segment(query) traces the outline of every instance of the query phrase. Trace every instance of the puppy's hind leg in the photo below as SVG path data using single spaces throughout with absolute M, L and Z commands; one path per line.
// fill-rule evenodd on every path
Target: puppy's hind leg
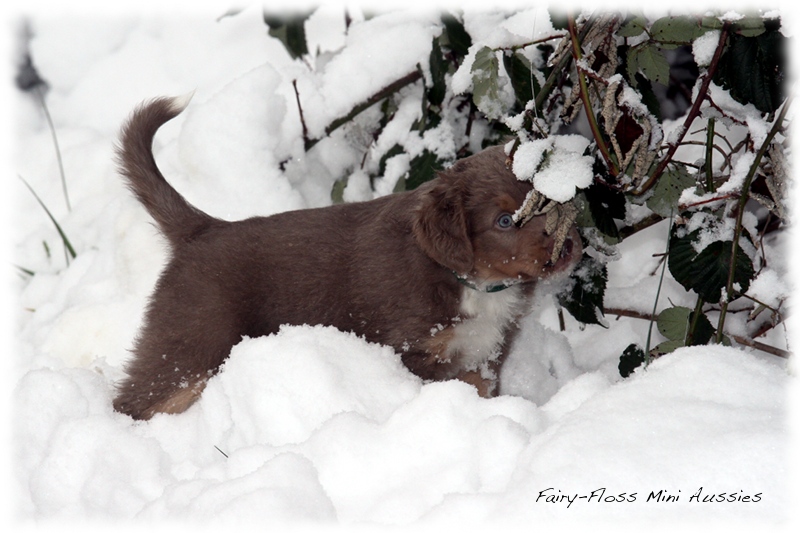
M 190 333 L 176 324 L 182 318 L 177 316 L 173 319 L 145 325 L 133 351 L 135 356 L 126 368 L 127 378 L 119 384 L 117 396 L 113 403 L 115 410 L 137 419 L 147 420 L 157 413 L 181 413 L 195 402 L 205 387 L 207 380 L 216 373 L 219 367 L 228 356 L 233 345 L 241 339 L 221 334 L 213 328 L 199 328 Z

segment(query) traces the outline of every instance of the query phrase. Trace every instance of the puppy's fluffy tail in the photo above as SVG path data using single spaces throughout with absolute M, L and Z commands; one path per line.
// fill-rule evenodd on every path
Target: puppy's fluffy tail
M 188 241 L 217 220 L 189 204 L 165 179 L 157 167 L 152 151 L 153 139 L 158 129 L 165 123 L 180 114 L 188 105 L 191 95 L 183 97 L 154 99 L 141 105 L 135 110 L 122 129 L 117 154 L 121 173 L 127 180 L 129 187 L 157 223 L 161 231 L 173 246 Z

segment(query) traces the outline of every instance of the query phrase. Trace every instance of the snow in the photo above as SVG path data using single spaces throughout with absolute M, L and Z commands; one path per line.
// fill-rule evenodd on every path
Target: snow
M 795 382 L 783 360 L 751 350 L 714 346 L 680 349 L 622 381 L 616 367 L 623 348 L 646 337 L 648 321 L 606 316 L 610 328 L 581 327 L 568 316 L 562 333 L 550 286 L 540 293 L 501 374 L 503 396 L 487 400 L 459 381 L 425 384 L 406 370 L 393 350 L 327 327 L 285 327 L 276 335 L 242 340 L 196 404 L 185 413 L 136 422 L 112 410 L 111 401 L 148 298 L 167 255 L 163 240 L 115 173 L 112 145 L 122 120 L 138 102 L 157 96 L 196 92 L 186 112 L 158 132 L 154 153 L 166 177 L 191 201 L 213 215 L 230 219 L 329 204 L 332 182 L 349 174 L 346 199 L 370 198 L 367 175 L 357 169 L 363 154 L 342 131 L 334 133 L 305 154 L 292 80 L 297 79 L 306 120 L 313 134 L 392 80 L 426 63 L 436 17 L 408 12 L 356 19 L 346 39 L 323 19 L 339 17 L 334 8 L 320 13 L 305 27 L 321 52 L 313 65 L 291 60 L 278 42 L 268 37 L 257 8 L 231 16 L 199 11 L 188 16 L 156 12 L 62 18 L 41 13 L 30 18 L 30 50 L 42 76 L 51 84 L 46 99 L 59 135 L 73 209 L 66 209 L 49 131 L 40 108 L 30 94 L 15 93 L 13 172 L 25 177 L 62 224 L 79 255 L 68 263 L 50 221 L 19 180 L 11 180 L 12 262 L 37 273 L 12 277 L 9 364 L 12 489 L 8 498 L 18 525 L 63 528 L 66 523 L 153 526 L 262 525 L 280 529 L 390 525 L 531 530 L 536 526 L 618 525 L 623 518 L 657 524 L 774 526 L 791 517 L 789 395 Z M 606 306 L 651 312 L 667 233 L 664 222 L 625 240 L 609 270 Z M 771 303 L 789 293 L 789 262 L 778 253 L 786 243 L 771 241 L 768 256 L 779 258 L 753 282 L 754 293 Z M 468 17 L 470 30 L 501 40 L 533 15 L 506 22 L 474 12 Z M 658 307 L 694 304 L 694 299 L 667 275 Z M 375 195 L 388 194 L 409 162 L 393 157 Z M 579 169 L 560 185 L 544 186 L 554 196 L 581 186 Z M 740 501 L 703 503 L 691 497 L 722 493 Z M 767 341 L 785 349 L 786 334 L 777 327 Z M 646 501 L 657 492 L 678 496 L 678 502 Z M 324 58 L 343 44 L 342 54 Z
M 584 136 L 573 135 L 552 135 L 546 138 L 522 143 L 515 152 L 512 170 L 518 179 L 531 181 L 538 192 L 557 202 L 566 202 L 573 198 L 578 190 L 588 187 L 592 183 L 594 176 L 592 168 L 593 161 L 591 157 L 582 155 L 589 142 Z

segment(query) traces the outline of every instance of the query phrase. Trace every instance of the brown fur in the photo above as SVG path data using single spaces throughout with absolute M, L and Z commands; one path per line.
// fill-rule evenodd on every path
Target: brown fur
M 548 263 L 554 239 L 544 234 L 544 220 L 537 216 L 521 228 L 502 229 L 497 226 L 498 215 L 518 209 L 531 185 L 517 180 L 506 167 L 504 150 L 499 146 L 460 161 L 419 189 L 366 202 L 289 212 L 233 222 L 222 221 L 193 208 L 162 177 L 152 155 L 152 140 L 158 128 L 183 110 L 174 99 L 157 99 L 136 110 L 123 129 L 119 154 L 121 170 L 133 192 L 150 213 L 169 242 L 172 255 L 155 288 L 123 382 L 119 386 L 114 408 L 135 418 L 149 418 L 156 412 L 178 413 L 190 406 L 242 336 L 256 337 L 276 332 L 281 324 L 325 324 L 362 335 L 369 341 L 393 346 L 410 370 L 426 380 L 461 379 L 477 386 L 483 395 L 491 395 L 496 381 L 491 374 L 501 363 L 517 314 L 499 322 L 504 337 L 494 348 L 483 371 L 453 347 L 462 321 L 469 318 L 461 307 L 466 289 L 455 274 L 479 285 L 511 279 L 526 282 L 505 292 L 480 297 L 528 300 L 536 281 L 569 269 L 581 252 L 575 231 L 556 265 Z

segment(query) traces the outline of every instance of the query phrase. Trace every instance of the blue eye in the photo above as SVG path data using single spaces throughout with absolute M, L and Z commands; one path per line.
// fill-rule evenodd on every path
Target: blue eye
M 503 229 L 508 229 L 514 226 L 514 221 L 512 215 L 508 214 L 509 213 L 504 213 L 498 217 L 496 222 L 497 226 Z

